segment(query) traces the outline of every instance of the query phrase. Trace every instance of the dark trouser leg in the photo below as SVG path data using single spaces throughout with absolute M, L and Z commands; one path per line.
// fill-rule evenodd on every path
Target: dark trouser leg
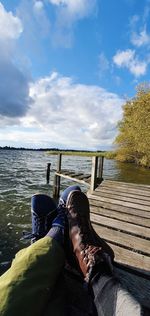
M 91 281 L 90 284 L 91 285 L 94 299 L 94 303 L 96 308 L 97 314 L 99 316 L 114 316 L 115 314 L 116 307 L 117 293 L 118 285 L 116 279 L 112 276 L 102 274 L 104 275 L 102 275 L 99 273 L 97 273 Z
M 140 304 L 137 302 L 129 292 L 122 288 L 120 284 L 117 279 L 113 276 L 106 275 L 102 275 L 98 272 L 91 281 L 90 286 L 91 284 L 93 294 L 94 302 L 96 309 L 97 316 L 140 316 L 145 314 L 142 314 L 142 313 Z

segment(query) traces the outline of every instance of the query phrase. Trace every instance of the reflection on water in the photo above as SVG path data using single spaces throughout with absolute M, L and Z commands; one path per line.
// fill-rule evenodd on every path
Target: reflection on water
M 30 205 L 30 201 L 33 194 L 38 192 L 42 193 L 51 194 L 52 190 L 53 178 L 54 171 L 56 168 L 56 156 L 49 156 L 45 153 L 41 152 L 19 151 L 7 151 L 1 150 L 0 153 L 0 270 L 1 272 L 5 270 L 5 263 L 11 260 L 16 252 L 24 246 L 24 242 L 19 240 L 22 236 L 22 230 L 31 230 Z M 104 167 L 104 173 L 103 177 L 106 178 L 130 182 L 150 184 L 150 170 L 145 170 L 147 169 L 137 167 L 131 164 L 125 164 L 110 160 L 105 160 Z M 91 169 L 91 158 L 63 156 L 62 168 L 70 169 L 78 171 L 84 171 L 85 173 L 89 173 Z M 50 185 L 46 185 L 46 167 L 48 162 L 51 162 L 51 176 Z M 62 180 L 62 190 L 68 185 L 73 184 L 65 180 Z M 84 191 L 87 188 L 82 187 Z
M 146 184 L 150 185 L 150 169 L 143 168 L 130 163 L 122 163 L 117 161 L 111 160 L 106 160 L 105 158 L 104 167 L 104 178 L 109 179 L 120 181 L 129 182 L 133 183 Z

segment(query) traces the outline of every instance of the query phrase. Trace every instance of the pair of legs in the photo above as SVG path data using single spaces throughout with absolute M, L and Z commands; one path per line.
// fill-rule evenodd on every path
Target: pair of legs
M 66 189 L 61 196 L 59 204 L 60 209 L 64 207 L 62 213 L 67 213 L 68 230 L 66 239 L 64 245 L 67 258 L 71 266 L 72 266 L 80 272 L 86 283 L 95 306 L 93 312 L 95 315 L 102 316 L 120 315 L 124 316 L 128 315 L 138 316 L 142 314 L 141 307 L 129 293 L 125 290 L 124 290 L 116 279 L 113 274 L 113 263 L 114 255 L 112 249 L 96 234 L 91 225 L 90 220 L 90 216 L 89 203 L 87 197 L 83 194 L 78 186 L 74 186 Z M 67 240 L 67 239 L 71 240 L 69 246 Z
M 114 277 L 112 272 L 113 262 L 113 253 L 107 244 L 96 234 L 91 225 L 89 214 L 89 205 L 87 197 L 81 191 L 79 187 L 72 187 L 64 191 L 57 209 L 48 208 L 54 203 L 51 199 L 47 198 L 47 202 L 42 203 L 43 210 L 41 211 L 40 207 L 42 199 L 38 195 L 34 197 L 32 205 L 32 220 L 34 240 L 40 239 L 29 247 L 18 253 L 10 268 L 0 279 L 0 315 L 5 316 L 19 316 L 21 312 L 21 316 L 67 315 L 62 312 L 63 298 L 63 294 L 59 292 L 60 304 L 52 304 L 56 301 L 57 295 L 60 289 L 60 280 L 66 258 L 75 270 L 77 270 L 83 281 L 84 288 L 86 287 L 93 302 L 93 307 L 92 314 L 100 316 L 111 316 L 115 315 L 120 316 L 141 315 L 140 305 L 134 301 L 130 295 L 122 289 Z M 60 305 L 60 311 L 58 307 Z

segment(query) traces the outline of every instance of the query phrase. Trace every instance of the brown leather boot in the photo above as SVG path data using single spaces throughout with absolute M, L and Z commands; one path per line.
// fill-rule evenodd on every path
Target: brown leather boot
M 93 270 L 96 271 L 95 267 L 98 267 L 98 271 L 100 269 L 108 271 L 111 267 L 108 267 L 107 257 L 111 258 L 112 253 L 109 254 L 109 246 L 105 242 L 101 242 L 101 238 L 99 238 L 92 227 L 90 220 L 90 216 L 89 203 L 88 199 L 84 193 L 79 191 L 71 191 L 67 199 L 66 206 L 68 212 L 67 217 L 68 217 L 69 231 L 69 236 L 72 243 L 73 251 L 86 281 L 88 282 Z

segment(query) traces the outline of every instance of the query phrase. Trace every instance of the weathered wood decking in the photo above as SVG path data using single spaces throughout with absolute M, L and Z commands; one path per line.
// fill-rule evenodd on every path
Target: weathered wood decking
M 106 180 L 103 181 L 102 175 L 103 173 L 103 157 L 92 156 L 91 173 L 85 175 L 84 172 L 77 172 L 69 170 L 65 170 L 61 168 L 62 162 L 62 155 L 58 154 L 57 169 L 55 173 L 53 191 L 53 196 L 57 198 L 59 197 L 60 185 L 60 179 L 63 178 L 86 185 L 88 189 L 87 195 L 90 203 L 91 220 L 96 231 L 114 250 L 116 263 L 122 264 L 124 266 L 130 267 L 130 269 L 136 269 L 142 273 L 147 275 L 150 274 L 150 185 L 146 185 L 134 184 L 122 182 Z
M 147 273 L 150 269 L 150 186 L 146 185 L 142 185 L 113 181 L 105 180 L 92 192 L 87 193 L 90 202 L 91 220 L 95 229 L 100 236 L 105 239 L 114 250 L 116 262 L 129 266 L 129 267 L 139 269 L 143 272 Z

